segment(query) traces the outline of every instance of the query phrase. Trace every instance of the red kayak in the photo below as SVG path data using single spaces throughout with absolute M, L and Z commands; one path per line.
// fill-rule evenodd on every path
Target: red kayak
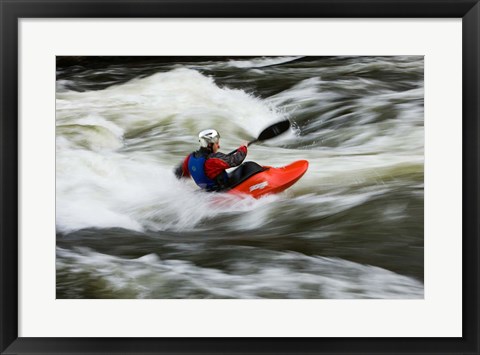
M 230 179 L 233 187 L 226 192 L 233 194 L 249 195 L 256 198 L 269 194 L 273 194 L 281 192 L 287 189 L 300 179 L 304 175 L 308 168 L 309 163 L 305 160 L 299 160 L 283 167 L 277 167 L 261 166 L 252 162 L 245 163 L 231 174 Z

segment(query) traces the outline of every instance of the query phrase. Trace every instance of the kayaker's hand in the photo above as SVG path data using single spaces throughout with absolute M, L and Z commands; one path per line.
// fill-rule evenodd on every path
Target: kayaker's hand
M 235 151 L 238 152 L 242 152 L 243 154 L 247 154 L 248 149 L 246 144 L 245 144 L 241 146 Z

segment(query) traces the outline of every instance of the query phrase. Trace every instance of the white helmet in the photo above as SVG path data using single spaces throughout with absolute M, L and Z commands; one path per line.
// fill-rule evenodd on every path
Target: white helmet
M 219 139 L 220 139 L 220 135 L 216 130 L 212 129 L 206 129 L 208 130 L 201 131 L 198 136 L 201 147 L 207 147 L 212 143 L 218 143 Z

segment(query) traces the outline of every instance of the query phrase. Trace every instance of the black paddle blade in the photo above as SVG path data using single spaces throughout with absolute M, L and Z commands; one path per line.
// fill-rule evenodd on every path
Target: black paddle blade
M 260 141 L 266 140 L 277 136 L 287 131 L 290 127 L 290 121 L 286 120 L 284 120 L 276 123 L 268 127 L 261 132 L 257 140 Z

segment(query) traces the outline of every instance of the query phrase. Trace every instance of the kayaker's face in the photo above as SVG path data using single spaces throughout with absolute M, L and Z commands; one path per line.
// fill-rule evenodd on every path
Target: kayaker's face
M 212 149 L 213 147 L 213 152 L 215 153 L 220 149 L 220 145 L 219 141 L 216 143 L 214 143 Z

